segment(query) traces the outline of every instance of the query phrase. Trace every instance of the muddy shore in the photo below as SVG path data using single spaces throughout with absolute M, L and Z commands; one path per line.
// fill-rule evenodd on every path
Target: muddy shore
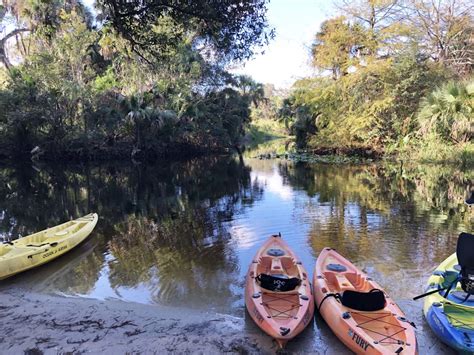
M 285 351 L 277 351 L 276 343 L 266 336 L 242 313 L 242 317 L 157 305 L 148 305 L 111 300 L 99 300 L 38 293 L 18 287 L 0 287 L 0 354 L 22 354 L 93 353 L 112 354 L 135 353 L 192 353 L 203 354 L 226 353 L 248 353 L 263 354 L 284 353 L 350 354 L 342 345 L 318 316 L 310 327 L 290 343 Z M 416 323 L 420 354 L 455 354 L 435 338 L 422 318 L 419 305 L 409 301 L 399 303 L 405 311 Z

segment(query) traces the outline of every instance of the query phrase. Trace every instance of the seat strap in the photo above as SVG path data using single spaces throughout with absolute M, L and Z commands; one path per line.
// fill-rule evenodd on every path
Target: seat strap
M 341 297 L 342 296 L 338 293 L 328 293 L 321 301 L 318 307 L 318 311 L 320 310 L 325 300 L 329 298 L 329 297 L 333 297 L 337 300 L 340 301 Z

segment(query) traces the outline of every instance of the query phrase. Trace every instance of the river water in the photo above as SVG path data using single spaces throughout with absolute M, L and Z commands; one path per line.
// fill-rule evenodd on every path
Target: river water
M 136 302 L 194 308 L 240 316 L 244 314 L 244 278 L 249 264 L 260 245 L 271 234 L 280 233 L 298 255 L 311 275 L 319 251 L 326 246 L 335 248 L 375 279 L 397 300 L 406 300 L 420 293 L 430 272 L 455 249 L 458 233 L 473 230 L 474 210 L 463 203 L 473 185 L 474 175 L 470 170 L 438 165 L 402 166 L 398 164 L 340 165 L 297 163 L 282 159 L 264 160 L 245 158 L 243 162 L 231 157 L 208 157 L 184 162 L 131 165 L 32 166 L 0 167 L 0 236 L 6 240 L 17 238 L 90 212 L 98 212 L 100 220 L 91 237 L 74 251 L 45 266 L 14 277 L 13 282 L 28 282 L 37 291 L 104 299 L 112 298 Z

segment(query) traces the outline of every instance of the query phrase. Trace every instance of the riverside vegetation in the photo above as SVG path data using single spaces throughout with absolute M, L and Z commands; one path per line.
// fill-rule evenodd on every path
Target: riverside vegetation
M 310 56 L 317 75 L 299 80 L 287 92 L 257 83 L 248 77 L 231 75 L 226 68 L 249 58 L 272 38 L 273 32 L 266 20 L 267 0 L 250 2 L 233 0 L 209 4 L 205 1 L 165 1 L 158 7 L 151 1 L 132 1 L 117 6 L 112 0 L 97 0 L 93 14 L 76 0 L 33 1 L 5 1 L 0 7 L 0 26 L 4 34 L 0 41 L 0 59 L 4 66 L 0 74 L 0 156 L 6 158 L 22 157 L 38 159 L 102 159 L 130 157 L 137 160 L 167 155 L 192 155 L 240 150 L 241 145 L 287 135 L 294 136 L 296 147 L 317 154 L 353 154 L 372 157 L 391 156 L 437 162 L 474 163 L 473 129 L 474 121 L 474 80 L 472 76 L 474 51 L 474 24 L 472 4 L 468 1 L 443 0 L 436 3 L 424 0 L 339 0 L 336 4 L 340 14 L 325 21 L 315 36 Z
M 436 162 L 474 163 L 474 147 L 472 141 L 474 129 L 474 80 L 472 76 L 474 52 L 474 15 L 472 2 L 445 0 L 436 3 L 423 0 L 410 0 L 406 1 L 388 0 L 372 1 L 368 0 L 352 1 L 341 0 L 338 5 L 342 15 L 326 20 L 314 38 L 311 60 L 319 76 L 298 80 L 294 85 L 291 94 L 285 99 L 278 115 L 295 134 L 298 147 L 316 150 L 349 151 L 363 151 L 387 155 L 395 154 L 405 158 Z
M 228 150 L 237 145 L 250 118 L 250 105 L 258 99 L 261 87 L 249 78 L 232 76 L 225 69 L 228 64 L 248 58 L 274 35 L 266 22 L 266 0 L 221 2 L 193 1 L 164 1 L 158 6 L 152 1 L 129 1 L 118 5 L 112 0 L 96 1 L 94 15 L 81 2 L 73 0 L 46 0 L 18 1 L 3 1 L 0 7 L 0 26 L 4 34 L 0 44 L 0 58 L 4 68 L 0 76 L 0 155 L 7 157 L 28 157 L 33 150 L 34 159 L 90 159 L 131 157 L 135 159 L 152 158 L 160 155 L 195 154 Z

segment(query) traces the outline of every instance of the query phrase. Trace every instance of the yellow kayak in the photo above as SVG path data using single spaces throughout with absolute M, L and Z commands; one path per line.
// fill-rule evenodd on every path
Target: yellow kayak
M 98 215 L 94 213 L 82 217 L 13 241 L 0 244 L 0 280 L 51 261 L 56 258 L 72 249 L 83 241 L 91 233 L 98 221 Z

